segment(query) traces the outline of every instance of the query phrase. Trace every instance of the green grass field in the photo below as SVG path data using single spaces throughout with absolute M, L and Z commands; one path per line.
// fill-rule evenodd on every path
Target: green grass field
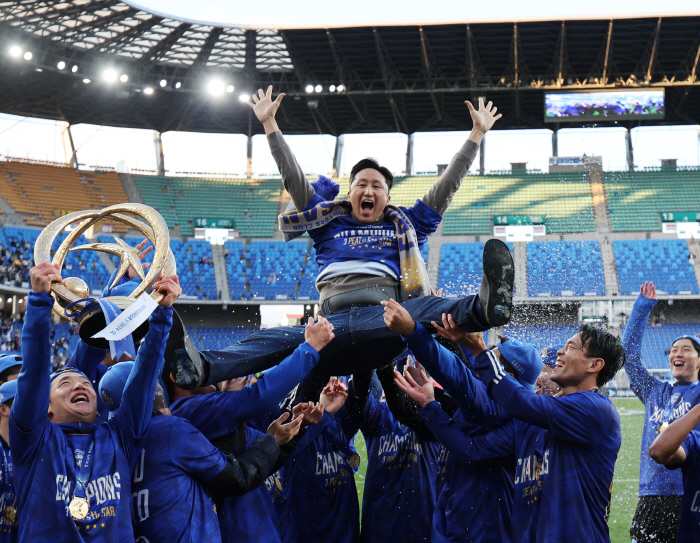
M 612 543 L 626 543 L 630 542 L 629 533 L 629 528 L 638 500 L 639 462 L 642 430 L 644 418 L 643 414 L 623 414 L 630 411 L 643 411 L 644 407 L 640 400 L 634 399 L 614 399 L 615 404 L 621 411 L 621 425 L 623 440 L 621 449 L 616 464 L 611 513 L 610 518 L 610 532 Z M 364 486 L 367 454 L 363 436 L 359 433 L 355 439 L 355 445 L 362 459 L 361 466 L 355 477 L 361 508 Z

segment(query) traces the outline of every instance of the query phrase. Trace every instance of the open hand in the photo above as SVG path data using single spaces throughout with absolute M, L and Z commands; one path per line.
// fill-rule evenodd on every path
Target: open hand
M 138 257 L 141 262 L 154 248 L 152 245 L 144 250 L 144 248 L 149 240 L 145 239 L 135 248 L 139 251 Z M 137 276 L 137 272 L 131 266 L 128 271 L 128 276 L 129 280 L 133 279 Z M 150 263 L 144 262 L 142 266 L 144 272 L 150 267 Z
M 330 414 L 335 414 L 344 404 L 348 396 L 345 385 L 336 378 L 332 376 L 328 383 L 321 393 L 319 402 L 324 404 L 324 409 Z
M 443 313 L 442 316 L 442 327 L 434 321 L 431 321 L 432 326 L 436 329 L 437 335 L 451 341 L 453 341 L 461 344 L 466 333 L 457 326 L 451 314 L 447 314 Z
M 276 113 L 285 94 L 281 92 L 273 102 L 272 97 L 272 85 L 269 85 L 266 92 L 261 89 L 258 90 L 257 94 L 253 93 L 251 98 L 252 102 L 246 102 L 252 109 L 258 120 L 265 125 L 267 123 L 274 123 Z
M 398 371 L 394 371 L 395 383 L 402 390 L 422 408 L 429 403 L 435 400 L 434 393 L 434 387 L 423 370 L 421 373 L 421 384 L 417 383 L 408 371 L 402 376 Z
M 381 305 L 385 306 L 384 321 L 388 328 L 394 332 L 406 337 L 412 335 L 416 328 L 416 323 L 405 308 L 400 304 L 392 299 L 389 301 L 381 301 Z
M 311 402 L 300 403 L 293 407 L 292 413 L 295 418 L 298 416 L 302 416 L 304 425 L 313 425 L 318 424 L 322 418 L 325 408 L 323 403 L 319 401 L 315 404 Z
M 476 110 L 470 101 L 465 101 L 469 109 L 473 124 L 473 131 L 478 131 L 484 134 L 491 129 L 496 121 L 502 117 L 502 114 L 496 114 L 497 108 L 492 105 L 494 104 L 490 101 L 484 106 L 484 100 L 480 96 L 478 103 L 479 108 Z
M 272 436 L 277 440 L 278 445 L 282 445 L 290 441 L 293 437 L 297 435 L 301 427 L 302 421 L 302 416 L 298 416 L 285 425 L 284 423 L 290 416 L 288 412 L 285 412 L 268 427 L 267 434 Z
M 656 295 L 655 286 L 652 281 L 647 281 L 642 285 L 640 287 L 640 294 L 646 298 L 655 300 L 657 299 Z

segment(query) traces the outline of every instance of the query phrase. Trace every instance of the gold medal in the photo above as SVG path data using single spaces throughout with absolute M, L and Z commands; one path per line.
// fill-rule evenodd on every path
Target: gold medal
M 360 462 L 360 455 L 357 453 L 352 453 L 349 458 L 349 465 L 353 470 L 357 468 L 359 466 Z
M 15 523 L 17 518 L 17 512 L 15 508 L 11 506 L 7 506 L 3 511 L 3 519 L 5 524 L 11 525 Z
M 659 429 L 659 433 L 661 433 L 668 428 L 669 424 L 668 422 L 664 422 L 660 427 Z
M 84 498 L 74 497 L 69 505 L 69 511 L 72 517 L 77 520 L 81 520 L 85 519 L 88 515 L 89 511 L 89 506 L 88 501 Z

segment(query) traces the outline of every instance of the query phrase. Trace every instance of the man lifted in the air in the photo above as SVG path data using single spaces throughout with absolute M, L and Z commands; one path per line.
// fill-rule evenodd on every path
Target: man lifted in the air
M 278 128 L 274 117 L 285 94 L 273 101 L 271 85 L 265 94 L 261 88 L 249 104 L 264 127 L 273 154 L 296 209 L 280 215 L 280 227 L 287 241 L 308 232 L 313 239 L 320 271 L 317 282 L 321 303 L 320 312 L 334 325 L 336 338 L 321 354 L 319 369 L 335 376 L 383 366 L 406 348 L 384 324 L 381 304 L 393 299 L 404 303 L 411 316 L 431 330 L 431 321 L 441 321 L 443 313 L 457 315 L 457 325 L 465 331 L 475 332 L 506 324 L 511 318 L 514 269 L 511 253 L 502 241 L 491 239 L 484 246 L 482 284 L 478 295 L 455 300 L 445 300 L 430 296 L 430 286 L 420 248 L 435 230 L 473 160 L 484 135 L 501 116 L 492 105 L 480 99 L 478 111 L 467 101 L 474 126 L 467 140 L 435 185 L 411 208 L 391 206 L 389 193 L 393 180 L 392 173 L 372 159 L 363 159 L 352 168 L 347 200 L 333 201 L 338 191 L 337 184 L 321 181 L 309 183 Z M 260 371 L 279 363 L 304 341 L 300 326 L 261 330 L 225 350 L 197 352 L 187 340 L 183 326 L 176 325 L 171 336 L 183 335 L 176 356 L 167 354 L 173 374 L 181 388 L 192 388 Z
M 272 101 L 272 85 L 264 93 L 261 88 L 248 104 L 263 125 L 271 151 L 282 177 L 284 188 L 289 192 L 296 211 L 286 213 L 280 217 L 280 228 L 288 240 L 308 231 L 314 242 L 319 273 L 316 285 L 320 293 L 320 314 L 327 315 L 351 305 L 374 305 L 390 299 L 403 301 L 430 293 L 427 275 L 419 249 L 439 226 L 443 215 L 477 154 L 483 136 L 501 116 L 491 102 L 486 105 L 480 97 L 478 110 L 466 100 L 474 126 L 467 140 L 433 187 L 410 208 L 390 206 L 390 191 L 394 182 L 391 172 L 371 158 L 360 160 L 351 170 L 349 191 L 345 202 L 323 202 L 335 198 L 338 189 L 319 187 L 318 193 L 308 181 L 279 129 L 275 116 L 285 94 Z M 498 326 L 510 315 L 495 314 L 491 308 L 484 308 L 484 316 L 493 325 Z M 495 305 L 508 305 L 502 298 Z

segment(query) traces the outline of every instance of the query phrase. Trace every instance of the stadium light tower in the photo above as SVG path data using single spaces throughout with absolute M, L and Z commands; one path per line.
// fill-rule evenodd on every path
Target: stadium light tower
M 250 95 L 246 94 L 242 94 L 239 96 L 239 100 L 242 102 L 248 102 L 250 99 Z
M 314 89 L 314 86 L 310 84 L 308 85 L 307 85 L 305 89 L 307 93 L 312 93 Z
M 122 74 L 120 77 L 120 81 L 123 83 L 125 83 L 127 82 L 129 78 L 127 74 Z
M 148 95 L 152 95 L 154 93 L 154 89 L 151 87 L 145 87 L 143 92 Z
M 26 53 L 25 51 L 23 58 L 28 61 L 32 59 L 33 57 L 33 56 L 32 52 L 27 51 Z
M 59 61 L 57 65 L 57 68 L 60 70 L 64 70 L 66 67 L 66 63 L 63 61 Z
M 10 55 L 14 57 L 19 57 L 22 53 L 22 51 L 20 47 L 15 45 L 16 46 L 12 46 L 9 51 Z

